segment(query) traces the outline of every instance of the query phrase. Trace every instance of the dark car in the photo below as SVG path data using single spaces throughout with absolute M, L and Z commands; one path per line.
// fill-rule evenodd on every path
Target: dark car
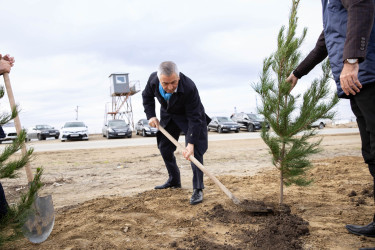
M 216 116 L 218 117 L 212 117 L 212 119 L 207 128 L 209 132 L 211 129 L 220 133 L 225 132 L 229 132 L 233 131 L 237 133 L 240 131 L 240 127 L 238 123 L 235 122 L 228 117 L 220 116 Z
M 249 132 L 253 132 L 257 130 L 261 130 L 262 126 L 262 124 L 265 124 L 266 128 L 269 129 L 269 124 L 264 122 L 264 119 L 262 115 L 249 113 L 239 112 L 241 113 L 236 113 L 231 116 L 231 119 L 239 124 L 241 128 L 247 129 Z
M 53 127 L 49 125 L 35 125 L 35 126 L 28 129 L 27 132 L 27 140 L 30 141 L 31 139 L 46 140 L 46 138 L 48 138 L 52 137 L 56 139 L 58 139 L 60 134 L 59 130 L 58 130 Z
M 323 129 L 325 127 L 328 120 L 326 119 L 320 119 L 310 125 L 312 127 L 316 127 L 320 129 Z
M 103 137 L 107 137 L 107 139 L 116 138 L 126 138 L 124 137 L 131 138 L 132 136 L 132 131 L 129 125 L 123 120 L 116 119 L 114 120 L 107 120 L 102 129 L 102 133 Z
M 136 135 L 142 134 L 141 135 L 144 137 L 149 136 L 156 135 L 157 131 L 158 131 L 157 129 L 150 126 L 147 119 L 142 119 L 138 121 L 135 127 Z

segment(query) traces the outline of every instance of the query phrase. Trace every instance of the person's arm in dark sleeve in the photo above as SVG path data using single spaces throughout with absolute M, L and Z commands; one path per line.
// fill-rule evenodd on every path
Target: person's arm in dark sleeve
M 154 117 L 156 117 L 155 106 L 155 96 L 152 88 L 150 83 L 152 78 L 151 75 L 142 93 L 142 97 L 143 101 L 144 111 L 148 120 Z
M 308 55 L 298 66 L 293 72 L 294 75 L 299 79 L 308 74 L 315 66 L 321 62 L 327 57 L 328 53 L 326 47 L 324 33 L 324 31 L 322 31 L 315 46 L 315 47 Z
M 346 38 L 344 48 L 343 57 L 343 61 L 350 58 L 358 58 L 359 62 L 365 61 L 367 47 L 372 28 L 374 22 L 374 18 L 375 8 L 373 0 L 361 0 L 357 1 L 349 0 L 342 0 L 342 4 L 346 9 L 348 14 Z
M 186 117 L 188 121 L 188 130 L 186 135 L 186 139 L 188 143 L 192 144 L 196 144 L 201 132 L 202 126 L 206 126 L 201 118 L 202 116 L 201 103 L 198 91 L 196 87 L 194 87 L 189 95 L 188 100 L 189 100 L 185 107 Z

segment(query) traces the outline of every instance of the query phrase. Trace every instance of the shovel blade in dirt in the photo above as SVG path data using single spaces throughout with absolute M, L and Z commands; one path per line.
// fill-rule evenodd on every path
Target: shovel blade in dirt
M 49 236 L 53 229 L 55 217 L 54 212 L 54 208 L 51 194 L 47 196 L 43 197 L 37 196 L 35 200 L 33 205 L 34 213 L 30 214 L 27 220 L 23 226 L 23 233 L 25 237 L 29 239 L 32 243 L 40 243 L 46 240 Z

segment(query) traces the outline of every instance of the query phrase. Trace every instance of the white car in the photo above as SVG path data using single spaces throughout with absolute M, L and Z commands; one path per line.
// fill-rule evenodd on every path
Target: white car
M 85 124 L 84 122 L 77 121 L 73 121 L 71 122 L 66 122 L 62 128 L 61 129 L 60 134 L 60 138 L 62 142 L 66 141 L 67 140 L 88 140 L 89 138 L 88 128 Z
M 2 143 L 4 141 L 12 141 L 16 139 L 17 138 L 17 134 L 16 129 L 14 123 L 15 122 L 8 122 L 8 123 L 3 125 L 2 127 L 4 131 L 6 137 L 0 138 L 0 143 Z

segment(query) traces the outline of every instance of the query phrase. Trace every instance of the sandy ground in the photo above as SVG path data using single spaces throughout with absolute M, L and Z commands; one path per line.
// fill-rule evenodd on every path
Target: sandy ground
M 6 245 L 5 249 L 213 249 L 265 249 L 269 248 L 288 249 L 354 249 L 362 247 L 375 247 L 375 239 L 355 236 L 346 231 L 345 224 L 369 224 L 374 212 L 371 178 L 367 168 L 361 157 L 359 134 L 325 135 L 321 144 L 323 151 L 312 158 L 314 168 L 308 173 L 315 181 L 311 186 L 305 187 L 290 186 L 285 189 L 285 203 L 292 209 L 289 216 L 244 214 L 209 178 L 205 177 L 204 203 L 194 206 L 188 205 L 192 189 L 192 175 L 190 164 L 176 152 L 177 160 L 181 171 L 182 189 L 176 190 L 153 190 L 154 186 L 165 182 L 167 175 L 162 159 L 156 146 L 146 146 L 93 150 L 82 150 L 34 153 L 32 167 L 44 167 L 44 179 L 45 186 L 40 194 L 52 194 L 56 213 L 55 227 L 49 238 L 42 244 L 34 245 L 25 240 Z M 278 173 L 272 165 L 266 146 L 261 139 L 209 142 L 209 149 L 205 156 L 204 164 L 240 201 L 249 200 L 262 201 L 271 205 L 278 204 L 279 188 L 279 180 Z M 26 177 L 22 170 L 19 179 L 2 181 L 9 202 L 14 201 L 26 184 Z M 292 215 L 293 219 L 291 231 L 300 231 L 295 237 L 283 234 L 286 230 L 281 228 L 282 222 L 277 222 L 277 227 L 271 223 Z M 100 136 L 94 136 L 89 140 L 102 140 Z M 265 234 L 263 229 L 267 229 L 272 233 Z M 308 226 L 308 230 L 303 229 L 304 222 Z M 275 245 L 280 242 L 289 242 L 287 244 Z

